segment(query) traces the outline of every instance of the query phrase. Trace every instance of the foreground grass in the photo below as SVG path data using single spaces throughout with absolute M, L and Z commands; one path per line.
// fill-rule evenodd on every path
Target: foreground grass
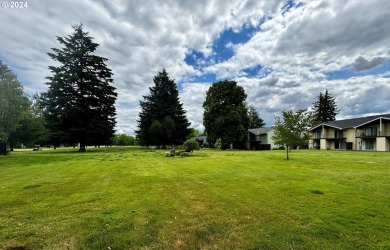
M 68 150 L 47 150 L 40 152 L 22 151 L 0 158 L 0 249 L 107 249 L 357 249 L 390 249 L 389 227 L 390 223 L 390 154 L 385 152 L 330 151 L 302 150 L 290 153 L 291 160 L 285 161 L 285 151 L 225 151 L 201 150 L 188 157 L 164 158 L 164 151 L 153 151 L 136 148 L 90 150 L 87 154 L 72 153 Z

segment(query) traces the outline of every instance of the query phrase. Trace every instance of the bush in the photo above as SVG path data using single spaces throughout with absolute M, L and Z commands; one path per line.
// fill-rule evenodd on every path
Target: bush
M 189 155 L 189 153 L 187 152 L 181 152 L 180 155 L 182 157 L 188 157 Z
M 195 150 L 199 150 L 200 148 L 200 147 L 197 141 L 193 140 L 189 140 L 185 141 L 183 145 L 185 149 L 186 152 L 191 152 Z
M 217 139 L 214 145 L 215 148 L 217 149 L 221 149 L 222 145 L 222 142 L 220 137 L 219 139 Z

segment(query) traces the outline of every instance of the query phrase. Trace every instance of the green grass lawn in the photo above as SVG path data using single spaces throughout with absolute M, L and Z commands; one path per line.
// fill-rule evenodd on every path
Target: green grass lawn
M 0 157 L 0 249 L 84 249 L 390 249 L 390 152 L 379 152 L 299 150 L 290 152 L 290 161 L 285 160 L 285 151 L 230 151 L 200 150 L 187 157 L 165 158 L 165 151 L 133 148 L 92 149 L 86 154 L 73 153 L 73 149 L 44 150 L 40 152 L 17 151 L 6 157 Z

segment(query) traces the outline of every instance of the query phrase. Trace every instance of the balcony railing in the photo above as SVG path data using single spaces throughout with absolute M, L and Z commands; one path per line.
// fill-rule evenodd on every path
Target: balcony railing
M 356 137 L 367 138 L 374 138 L 382 136 L 390 136 L 390 135 L 386 135 L 386 134 L 381 132 L 377 132 L 376 134 L 361 132 L 358 132 L 356 135 Z
M 314 139 L 343 139 L 347 138 L 342 134 L 336 135 L 330 135 L 324 134 L 318 135 L 320 134 L 315 134 L 313 138 Z

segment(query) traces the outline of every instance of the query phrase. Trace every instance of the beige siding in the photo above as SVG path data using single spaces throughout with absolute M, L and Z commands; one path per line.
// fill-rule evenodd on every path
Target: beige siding
M 267 135 L 267 144 L 270 144 L 271 145 L 271 149 L 273 149 L 275 146 L 274 141 L 273 143 L 272 137 L 274 134 L 274 130 L 272 130 L 268 132 Z
M 378 137 L 376 140 L 377 146 L 376 144 L 377 150 L 378 151 L 387 151 L 386 148 L 387 148 L 386 145 L 386 138 L 384 137 Z
M 390 136 L 390 124 L 384 124 L 383 123 L 382 128 L 383 126 L 382 135 L 389 136 Z
M 320 142 L 320 149 L 325 149 L 329 148 L 329 146 L 326 139 L 321 139 Z

